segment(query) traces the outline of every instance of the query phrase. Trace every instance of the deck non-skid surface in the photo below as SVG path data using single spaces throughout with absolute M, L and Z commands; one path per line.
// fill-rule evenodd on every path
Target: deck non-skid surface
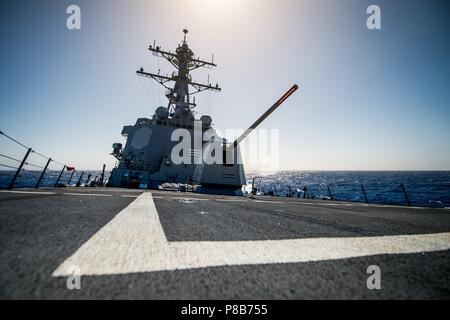
M 266 197 L 255 199 L 159 191 L 143 192 L 139 190 L 71 188 L 4 191 L 0 191 L 0 236 L 2 243 L 0 271 L 0 298 L 182 298 L 186 299 L 207 298 L 339 298 L 450 298 L 450 211 L 443 209 L 426 209 Z M 368 290 L 366 286 L 369 265 L 379 265 L 382 273 L 382 290 Z M 81 290 L 68 290 L 66 286 L 69 266 L 77 265 L 81 272 Z

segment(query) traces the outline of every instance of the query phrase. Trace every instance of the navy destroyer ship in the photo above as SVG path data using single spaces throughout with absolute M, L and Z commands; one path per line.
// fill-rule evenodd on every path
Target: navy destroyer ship
M 214 67 L 215 63 L 196 59 L 185 39 L 173 54 L 153 45 L 148 49 L 156 55 L 167 59 L 176 69 L 172 76 L 148 73 L 143 68 L 137 71 L 138 75 L 156 80 L 166 88 L 167 106 L 158 107 L 151 118 L 141 118 L 132 126 L 125 126 L 121 133 L 128 139 L 124 148 L 120 143 L 114 144 L 113 155 L 119 160 L 108 183 L 111 188 L 104 188 L 103 177 L 92 187 L 81 187 L 82 172 L 74 186 L 71 182 L 76 168 L 63 164 L 54 187 L 45 187 L 40 184 L 50 162 L 55 162 L 0 131 L 3 135 L 28 151 L 22 161 L 15 159 L 20 164 L 10 182 L 10 189 L 0 190 L 0 235 L 2 242 L 0 270 L 0 299 L 297 299 L 450 299 L 450 216 L 447 209 L 373 204 L 364 202 L 322 201 L 316 198 L 275 197 L 256 194 L 248 197 L 237 197 L 245 180 L 239 153 L 240 142 L 296 90 L 295 84 L 231 144 L 215 133 L 210 116 L 204 115 L 197 119 L 192 109 L 196 107 L 192 95 L 207 90 L 221 91 L 218 85 L 200 84 L 192 80 L 189 72 L 201 67 Z M 25 165 L 34 165 L 27 157 L 34 153 L 47 161 L 34 188 L 21 188 L 14 183 Z M 182 186 L 199 192 L 216 194 L 181 194 Z M 59 184 L 61 176 L 67 169 L 71 176 L 66 184 Z M 158 189 L 165 184 L 179 185 L 179 189 L 172 191 Z M 184 138 L 189 144 L 188 152 L 180 155 Z M 216 162 L 208 163 L 214 149 Z
M 142 66 L 136 75 L 153 79 L 166 89 L 167 106 L 158 106 L 151 118 L 139 118 L 134 125 L 125 126 L 121 133 L 127 140 L 124 148 L 121 143 L 114 143 L 112 155 L 119 161 L 112 171 L 108 184 L 111 187 L 144 188 L 156 189 L 164 183 L 195 185 L 196 192 L 241 195 L 242 186 L 246 184 L 244 170 L 238 144 L 298 88 L 296 84 L 288 91 L 246 131 L 232 143 L 218 136 L 212 125 L 213 121 L 209 115 L 203 115 L 197 120 L 192 109 L 196 107 L 195 95 L 206 90 L 221 92 L 218 84 L 204 84 L 194 81 L 191 75 L 192 71 L 201 68 L 212 68 L 217 65 L 212 61 L 205 61 L 195 57 L 186 40 L 188 30 L 184 29 L 184 39 L 174 52 L 163 50 L 160 46 L 150 45 L 148 49 L 156 56 L 167 60 L 175 69 L 171 76 L 146 72 Z M 190 147 L 182 149 L 178 146 L 184 142 Z M 181 159 L 181 161 L 174 160 L 174 156 Z

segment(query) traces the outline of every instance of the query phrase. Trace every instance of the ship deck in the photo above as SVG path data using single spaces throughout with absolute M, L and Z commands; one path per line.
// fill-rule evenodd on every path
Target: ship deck
M 265 197 L 248 198 L 162 191 L 151 191 L 105 188 L 42 188 L 40 189 L 0 190 L 0 233 L 2 248 L 0 252 L 0 299 L 132 299 L 373 299 L 450 298 L 450 211 L 445 209 L 418 208 L 291 198 Z M 379 266 L 381 271 L 381 290 L 369 290 L 366 284 L 368 277 L 367 268 L 372 265 Z M 66 286 L 71 266 L 77 266 L 81 274 L 81 290 L 69 290 Z

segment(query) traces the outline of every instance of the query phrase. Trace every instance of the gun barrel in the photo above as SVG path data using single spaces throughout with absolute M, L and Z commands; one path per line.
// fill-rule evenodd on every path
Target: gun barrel
M 279 99 L 262 115 L 240 136 L 235 140 L 233 144 L 234 148 L 243 140 L 262 122 L 274 111 L 290 96 L 299 88 L 297 84 L 295 84 Z

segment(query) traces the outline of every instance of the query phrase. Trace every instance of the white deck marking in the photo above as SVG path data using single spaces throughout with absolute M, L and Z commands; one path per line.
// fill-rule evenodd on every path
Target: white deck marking
M 108 187 L 104 188 L 100 187 L 91 187 L 91 188 L 87 190 L 91 190 L 95 189 L 96 192 L 116 192 L 121 193 L 125 192 L 130 193 L 141 193 L 147 190 L 142 189 L 126 189 L 122 188 L 116 189 Z
M 250 202 L 265 203 L 274 203 L 279 204 L 284 203 L 280 201 L 264 200 L 254 200 Z
M 180 200 L 178 201 L 188 200 L 205 201 L 209 201 L 210 199 L 199 198 L 191 197 L 172 197 L 173 200 Z
M 261 203 L 274 203 L 279 204 L 284 203 L 280 201 L 266 200 L 260 200 L 247 198 L 245 199 L 214 199 L 215 201 L 224 202 L 238 202 Z
M 0 192 L 5 193 L 25 194 L 37 194 L 46 195 L 50 195 L 57 194 L 54 192 L 40 192 L 26 191 L 22 191 L 4 190 L 0 190 Z
M 53 272 L 53 276 L 69 276 L 68 267 L 74 265 L 80 266 L 82 275 L 103 275 L 199 268 L 218 266 L 285 263 L 293 263 L 341 259 L 382 254 L 400 254 L 446 250 L 450 249 L 450 233 L 368 237 L 298 239 L 286 240 L 230 241 L 167 242 L 150 191 L 142 194 L 101 229 L 85 243 Z
M 42 192 L 36 191 L 30 191 L 4 190 L 0 190 L 0 192 L 6 193 L 21 194 L 28 194 L 49 195 L 60 195 L 81 196 L 92 196 L 107 197 L 111 197 L 114 195 L 108 194 L 88 193 L 78 192 L 80 193 L 70 192 L 52 192 L 40 191 Z M 136 196 L 129 196 L 132 197 L 138 197 Z M 121 196 L 125 196 L 127 195 L 123 195 Z
M 88 193 L 72 193 L 66 192 L 68 193 L 61 193 L 64 195 L 81 196 L 91 196 L 108 197 L 112 197 L 112 195 L 108 194 L 104 194 Z

